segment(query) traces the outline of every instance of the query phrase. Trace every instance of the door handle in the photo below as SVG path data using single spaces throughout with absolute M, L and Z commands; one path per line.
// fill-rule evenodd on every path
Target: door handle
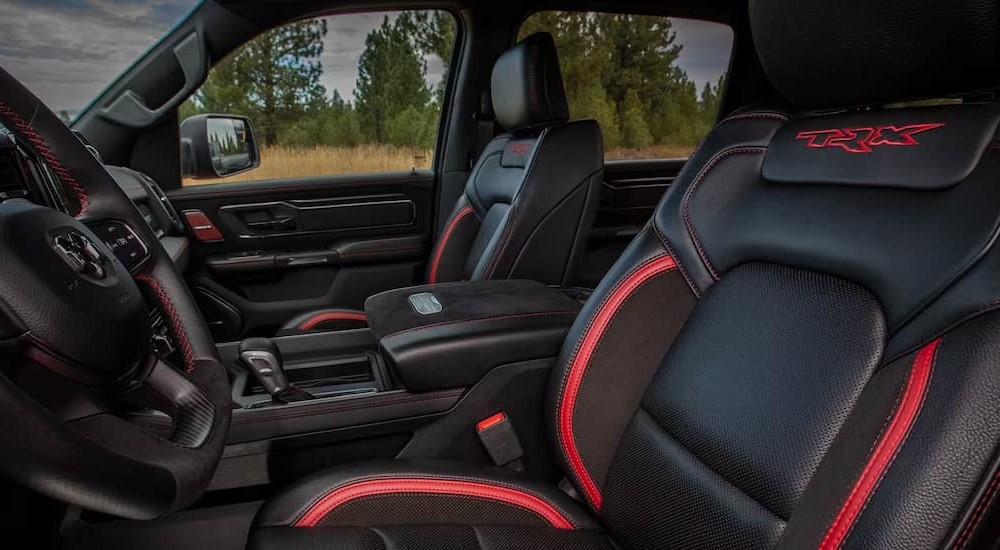
M 292 216 L 282 216 L 261 221 L 251 222 L 246 222 L 247 228 L 257 231 L 262 230 L 278 230 L 293 229 L 296 227 L 295 218 Z

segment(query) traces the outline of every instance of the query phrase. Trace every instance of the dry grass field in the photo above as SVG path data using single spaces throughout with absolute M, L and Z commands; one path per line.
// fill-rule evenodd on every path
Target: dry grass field
M 307 148 L 275 146 L 261 148 L 261 165 L 256 169 L 229 177 L 210 179 L 185 179 L 182 183 L 186 186 L 207 184 L 292 178 L 325 175 L 397 171 L 430 168 L 432 160 L 432 151 L 412 148 L 383 145 L 364 145 L 355 147 L 334 147 L 322 146 Z M 687 157 L 694 147 L 663 145 L 656 145 L 642 150 L 618 149 L 606 152 L 606 160 L 619 160 Z
M 606 152 L 605 156 L 605 160 L 629 160 L 652 159 L 666 159 L 687 158 L 694 151 L 694 146 L 670 145 L 654 145 L 641 149 L 633 149 L 617 148 Z

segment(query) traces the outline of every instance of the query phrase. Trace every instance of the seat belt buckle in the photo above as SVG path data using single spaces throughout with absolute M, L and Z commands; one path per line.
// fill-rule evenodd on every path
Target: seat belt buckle
M 508 416 L 503 412 L 499 412 L 477 423 L 476 430 L 479 438 L 495 465 L 513 469 L 517 471 L 523 471 L 524 467 L 522 462 L 523 452 L 519 439 Z

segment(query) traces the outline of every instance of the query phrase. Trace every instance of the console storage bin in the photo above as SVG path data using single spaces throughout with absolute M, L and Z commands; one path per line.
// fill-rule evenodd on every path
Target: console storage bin
M 372 296 L 366 301 L 365 311 L 384 360 L 409 391 L 424 391 L 472 386 L 487 372 L 498 365 L 556 356 L 570 327 L 581 307 L 580 303 L 559 290 L 537 282 L 520 280 L 454 282 L 397 289 Z

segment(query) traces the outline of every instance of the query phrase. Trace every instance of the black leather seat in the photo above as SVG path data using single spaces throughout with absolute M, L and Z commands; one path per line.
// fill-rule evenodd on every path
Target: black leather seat
M 493 68 L 491 86 L 492 99 L 497 121 L 508 131 L 488 143 L 470 175 L 464 192 L 457 202 L 429 259 L 426 283 L 466 280 L 521 278 L 556 285 L 568 284 L 585 245 L 596 213 L 603 172 L 603 142 L 599 126 L 595 120 L 568 121 L 569 113 L 554 41 L 549 33 L 538 33 L 528 37 L 500 57 Z M 366 326 L 363 312 L 340 309 L 327 309 L 303 313 L 287 322 L 278 334 L 317 330 L 336 330 Z
M 401 462 L 323 472 L 289 489 L 266 504 L 257 518 L 251 541 L 261 548 L 614 548 L 959 548 L 992 546 L 997 538 L 1000 424 L 1000 232 L 1000 104 L 992 102 L 928 107 L 843 109 L 994 87 L 1000 82 L 1000 20 L 996 1 L 854 0 L 820 4 L 798 0 L 751 1 L 751 20 L 762 65 L 791 108 L 741 111 L 718 124 L 690 160 L 647 226 L 596 290 L 571 331 L 552 376 L 546 420 L 567 475 L 584 501 L 579 505 L 555 488 L 491 470 L 451 464 L 427 466 Z

